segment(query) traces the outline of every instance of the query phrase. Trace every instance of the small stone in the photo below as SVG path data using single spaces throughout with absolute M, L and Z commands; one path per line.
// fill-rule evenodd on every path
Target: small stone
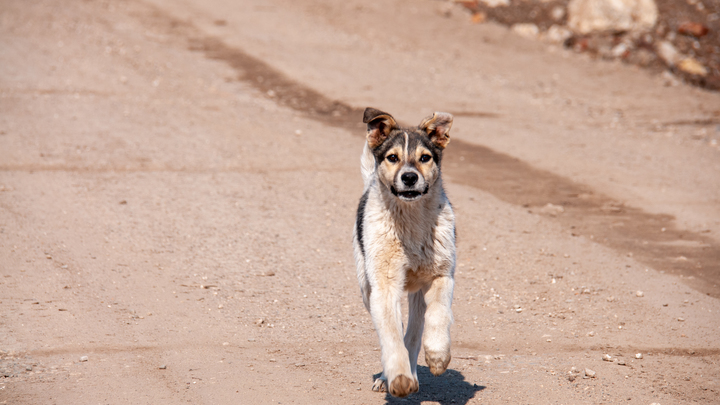
M 167 366 L 166 365 L 162 365 L 158 367 L 160 368 L 159 369 L 163 370 L 167 369 Z
M 552 43 L 556 43 L 560 44 L 565 42 L 569 38 L 572 36 L 572 31 L 562 26 L 554 24 L 543 34 L 542 38 L 547 41 Z
M 651 29 L 656 23 L 658 16 L 658 10 L 654 0 L 571 0 L 568 5 L 568 26 L 578 33 L 585 34 L 596 31 L 642 31 Z
M 553 217 L 561 214 L 564 212 L 564 208 L 562 206 L 551 204 L 553 203 L 548 203 L 538 211 L 542 214 L 548 215 Z
M 487 14 L 483 12 L 474 12 L 471 17 L 471 21 L 473 24 L 477 24 L 484 23 L 487 19 Z
M 680 317 L 676 319 L 680 322 L 684 322 L 685 320 L 684 318 Z
M 88 356 L 83 356 L 80 358 L 80 362 L 87 362 L 89 360 Z
M 296 363 L 295 366 L 298 367 L 303 367 L 306 365 L 303 363 Z
M 247 341 L 250 342 L 255 342 L 255 338 L 248 338 Z
M 681 24 L 678 28 L 678 33 L 685 35 L 695 36 L 693 37 L 699 38 L 707 34 L 709 31 L 708 27 L 700 23 L 692 22 L 688 22 Z
M 665 63 L 669 66 L 674 66 L 682 60 L 682 57 L 678 50 L 675 48 L 673 44 L 667 41 L 659 41 L 656 46 L 656 52 Z
M 642 297 L 644 296 L 644 292 L 642 291 L 637 291 L 636 294 L 637 297 Z
M 33 367 L 28 365 L 27 367 L 26 365 L 26 371 L 32 371 L 33 369 Z
M 596 378 L 596 372 L 588 368 L 585 368 L 584 373 L 586 378 Z
M 695 59 L 691 57 L 687 57 L 678 63 L 678 68 L 682 71 L 694 75 L 703 76 L 707 76 L 708 72 L 707 68 L 705 67 L 699 62 Z
M 572 374 L 569 374 L 571 375 L 567 375 L 569 376 L 567 377 L 570 382 L 572 382 L 576 379 L 576 375 Z
M 623 360 L 618 360 L 617 363 L 618 365 L 625 366 L 626 364 L 627 363 Z
M 511 28 L 512 31 L 521 36 L 530 39 L 534 39 L 538 37 L 539 33 L 539 29 L 537 25 L 530 23 L 518 23 L 512 25 Z
M 593 337 L 595 336 L 595 332 L 593 331 L 591 331 L 587 333 L 588 338 L 589 337 Z
M 262 318 L 258 318 L 255 322 L 256 325 L 258 326 L 262 326 L 265 322 L 266 321 Z
M 613 57 L 617 58 L 621 57 L 626 56 L 626 53 L 630 51 L 628 45 L 624 43 L 621 43 L 612 48 L 611 53 Z
M 608 354 L 604 354 L 602 357 L 603 362 L 604 361 L 611 362 L 613 361 L 612 357 Z
M 641 353 L 637 353 L 636 355 L 635 353 L 635 358 L 638 359 L 643 359 L 643 354 Z
M 558 5 L 554 7 L 551 11 L 551 16 L 555 21 L 559 21 L 560 20 L 564 17 L 566 12 L 564 7 Z
M 489 7 L 494 8 L 494 7 L 503 6 L 509 6 L 510 4 L 510 0 L 480 0 L 484 3 Z

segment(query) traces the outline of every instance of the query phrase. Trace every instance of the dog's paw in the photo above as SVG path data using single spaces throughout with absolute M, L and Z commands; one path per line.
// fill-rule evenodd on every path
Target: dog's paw
M 419 384 L 417 380 L 412 377 L 409 377 L 401 374 L 394 378 L 389 385 L 389 390 L 390 394 L 396 397 L 404 397 L 419 390 Z
M 386 380 L 382 378 L 377 378 L 379 379 L 376 379 L 372 387 L 372 391 L 379 392 L 387 392 L 387 384 Z
M 436 376 L 443 374 L 446 370 L 450 362 L 451 358 L 450 353 L 436 353 L 425 351 L 425 360 L 432 374 Z

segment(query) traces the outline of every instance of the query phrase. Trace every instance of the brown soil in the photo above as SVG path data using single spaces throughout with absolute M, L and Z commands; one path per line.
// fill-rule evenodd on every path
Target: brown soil
M 711 403 L 720 389 L 718 376 L 720 184 L 716 124 L 718 95 L 686 86 L 668 87 L 651 74 L 526 42 L 494 24 L 470 25 L 463 14 L 447 15 L 435 1 L 248 1 L 67 1 L 9 1 L 0 6 L 0 297 L 0 403 L 473 403 Z M 415 122 L 435 109 L 454 112 L 456 119 L 444 169 L 448 191 L 458 215 L 459 257 L 454 307 L 453 360 L 446 374 L 436 378 L 420 366 L 420 392 L 401 401 L 369 390 L 380 369 L 377 340 L 354 278 L 350 233 L 362 186 L 358 167 L 364 132 L 359 113 L 369 104 L 390 112 L 405 122 Z M 583 378 L 586 367 L 596 372 L 595 378 Z

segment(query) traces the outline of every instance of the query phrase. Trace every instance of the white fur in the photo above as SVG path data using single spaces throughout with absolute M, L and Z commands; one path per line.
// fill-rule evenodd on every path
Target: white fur
M 362 221 L 364 255 L 359 242 L 356 225 L 354 233 L 354 251 L 357 267 L 357 275 L 365 305 L 370 313 L 381 344 L 383 376 L 374 383 L 373 390 L 381 391 L 388 389 L 394 395 L 404 396 L 417 390 L 417 360 L 421 343 L 424 345 L 426 361 L 434 375 L 444 372 L 450 360 L 450 327 L 453 321 L 451 307 L 453 292 L 456 255 L 455 246 L 454 213 L 442 187 L 442 180 L 438 178 L 427 194 L 417 201 L 405 202 L 393 195 L 377 178 L 375 159 L 366 143 L 361 160 L 361 167 L 367 198 L 363 216 L 357 220 Z M 400 300 L 406 292 L 409 300 L 409 315 L 407 331 L 403 338 L 403 330 Z M 412 381 L 409 391 L 402 388 L 402 375 Z

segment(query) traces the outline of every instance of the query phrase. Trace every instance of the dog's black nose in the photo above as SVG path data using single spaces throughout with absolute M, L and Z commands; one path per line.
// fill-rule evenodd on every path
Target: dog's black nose
M 410 172 L 406 172 L 401 175 L 401 181 L 407 186 L 412 186 L 416 183 L 418 179 L 418 175 L 416 173 Z

